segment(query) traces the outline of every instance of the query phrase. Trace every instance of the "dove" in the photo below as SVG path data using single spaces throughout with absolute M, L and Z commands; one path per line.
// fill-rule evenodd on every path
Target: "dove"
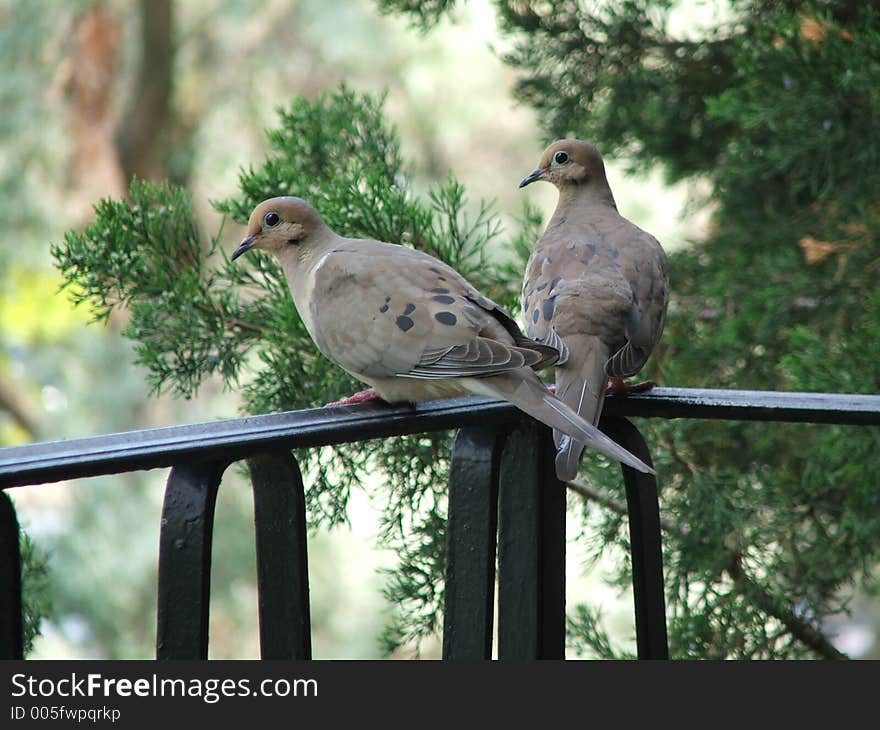
M 526 335 L 561 352 L 555 365 L 556 395 L 589 423 L 598 424 L 606 392 L 625 392 L 641 386 L 627 386 L 622 379 L 639 373 L 661 336 L 664 327 L 669 291 L 666 256 L 658 240 L 620 215 L 606 177 L 603 159 L 593 145 L 573 138 L 555 141 L 544 151 L 537 168 L 519 183 L 520 188 L 540 180 L 551 182 L 559 191 L 557 207 L 527 262 L 522 291 L 522 308 Z M 577 474 L 584 443 L 557 429 L 553 434 L 559 449 L 556 460 L 557 477 L 570 482 Z
M 246 236 L 230 256 L 233 260 L 252 249 L 260 249 L 278 258 L 299 315 L 318 349 L 331 361 L 374 390 L 376 396 L 390 403 L 437 399 L 473 393 L 508 401 L 540 422 L 640 471 L 651 473 L 652 469 L 582 418 L 550 392 L 534 371 L 551 365 L 558 357 L 557 349 L 526 337 L 513 319 L 451 267 L 422 251 L 385 242 L 342 237 L 331 230 L 313 207 L 303 199 L 287 196 L 269 199 L 256 206 L 249 220 Z

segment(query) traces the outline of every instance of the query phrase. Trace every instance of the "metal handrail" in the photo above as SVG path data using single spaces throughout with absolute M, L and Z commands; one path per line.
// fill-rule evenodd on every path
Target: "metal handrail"
M 453 450 L 450 482 L 443 648 L 446 658 L 490 658 L 491 652 L 496 553 L 498 560 L 498 653 L 500 658 L 560 658 L 564 656 L 564 491 L 553 470 L 554 447 L 547 430 L 504 402 L 471 397 L 401 406 L 374 403 L 288 412 L 42 443 L 0 449 L 0 658 L 21 657 L 21 582 L 17 519 L 5 488 L 137 470 L 172 467 L 166 487 L 160 534 L 157 658 L 207 658 L 213 511 L 223 472 L 233 462 L 247 459 L 254 491 L 261 648 L 263 658 L 309 658 L 311 654 L 306 520 L 302 474 L 290 450 L 453 428 L 459 429 Z M 657 388 L 647 392 L 606 399 L 600 428 L 650 465 L 649 447 L 628 417 L 690 418 L 880 426 L 880 396 L 869 395 Z M 637 645 L 639 658 L 668 657 L 658 496 L 655 478 L 623 466 L 630 526 Z
M 303 410 L 239 418 L 0 448 L 0 489 L 17 486 L 144 469 L 168 467 L 187 459 L 207 458 L 221 450 L 233 460 L 242 459 L 257 449 L 282 445 L 288 448 L 303 448 L 476 425 L 493 425 L 508 421 L 518 413 L 511 404 L 480 397 L 469 397 L 395 406 L 379 403 Z M 603 412 L 610 416 L 711 419 L 863 425 L 880 425 L 880 395 L 867 395 L 734 390 L 659 388 L 643 393 L 607 397 Z

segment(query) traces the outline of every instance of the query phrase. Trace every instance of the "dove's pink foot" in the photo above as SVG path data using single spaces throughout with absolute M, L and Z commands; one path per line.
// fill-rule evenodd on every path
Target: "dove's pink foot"
M 325 407 L 344 405 L 349 405 L 377 400 L 381 399 L 374 389 L 367 389 L 365 390 L 359 391 L 350 396 L 340 400 L 327 403 Z
M 556 385 L 554 384 L 552 384 L 547 386 L 549 391 L 554 394 L 556 393 Z
M 652 381 L 645 381 L 637 383 L 629 383 L 621 378 L 611 377 L 606 387 L 606 395 L 612 394 L 617 395 L 632 393 L 643 392 L 651 389 L 655 387 L 656 383 Z

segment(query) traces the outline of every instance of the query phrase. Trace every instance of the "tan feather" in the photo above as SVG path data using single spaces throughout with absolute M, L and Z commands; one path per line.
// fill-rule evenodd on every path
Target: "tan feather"
M 662 333 L 668 298 L 668 278 L 664 251 L 655 239 L 620 215 L 607 180 L 603 160 L 593 145 L 577 140 L 558 140 L 546 149 L 537 168 L 521 182 L 521 187 L 542 179 L 551 182 L 560 190 L 556 210 L 527 263 L 522 292 L 523 313 L 527 335 L 561 351 L 556 366 L 557 395 L 586 420 L 596 425 L 600 417 L 608 377 L 630 377 L 641 370 Z M 555 438 L 558 446 L 557 475 L 567 481 L 575 477 L 584 445 L 557 432 Z

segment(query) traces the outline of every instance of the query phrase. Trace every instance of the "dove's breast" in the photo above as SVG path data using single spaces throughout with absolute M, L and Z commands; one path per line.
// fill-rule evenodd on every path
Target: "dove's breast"
M 295 300 L 302 319 L 319 350 L 327 357 L 355 376 L 385 377 L 408 371 L 418 359 L 418 353 L 412 352 L 394 339 L 395 334 L 402 333 L 401 327 L 389 325 L 388 317 L 390 296 L 386 291 L 382 267 L 358 251 L 335 249 L 318 256 L 309 270 L 302 272 Z
M 301 293 L 294 297 L 302 320 L 319 349 L 327 356 L 336 361 L 346 360 L 345 368 L 349 369 L 353 366 L 352 357 L 358 359 L 356 349 L 366 338 L 357 320 L 361 309 L 357 300 L 357 289 L 354 274 L 339 265 L 339 257 L 328 251 L 317 258 L 315 263 L 306 271 Z M 341 357 L 345 353 L 349 356 Z
M 311 337 L 317 342 L 317 336 L 315 314 L 312 305 L 316 284 L 316 279 L 318 271 L 328 254 L 323 254 L 315 264 L 307 269 L 299 276 L 286 275 L 291 285 L 291 292 L 299 314 Z

